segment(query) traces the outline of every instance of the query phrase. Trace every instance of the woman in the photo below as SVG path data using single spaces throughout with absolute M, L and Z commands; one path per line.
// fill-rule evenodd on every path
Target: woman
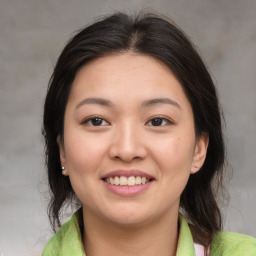
M 46 144 L 46 160 L 52 197 L 49 209 L 49 217 L 54 230 L 60 227 L 60 214 L 65 205 L 76 202 L 79 206 L 70 221 L 63 225 L 46 246 L 43 255 L 168 255 L 242 255 L 256 255 L 256 242 L 254 238 L 238 234 L 222 232 L 222 220 L 216 197 L 222 181 L 225 153 L 222 133 L 220 109 L 215 87 L 207 70 L 200 57 L 184 34 L 174 24 L 154 15 L 142 15 L 134 18 L 121 13 L 106 18 L 84 29 L 72 38 L 64 49 L 59 58 L 52 76 L 45 103 L 43 132 Z

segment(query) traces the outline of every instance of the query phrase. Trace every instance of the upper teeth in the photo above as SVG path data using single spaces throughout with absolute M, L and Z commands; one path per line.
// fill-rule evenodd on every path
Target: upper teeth
M 104 180 L 113 185 L 128 186 L 126 185 L 130 186 L 139 185 L 147 183 L 150 179 L 145 178 L 147 177 L 133 176 L 128 177 L 124 176 L 116 176 L 112 177 L 109 177 Z

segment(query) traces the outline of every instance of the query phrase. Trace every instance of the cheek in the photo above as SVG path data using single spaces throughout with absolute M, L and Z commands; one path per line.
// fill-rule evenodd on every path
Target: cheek
M 193 150 L 194 146 L 191 140 L 191 139 L 177 137 L 173 138 L 163 140 L 161 143 L 154 143 L 155 147 L 154 154 L 159 164 L 164 166 L 163 170 L 170 172 L 167 170 L 169 169 L 174 172 L 183 167 L 184 169 L 190 168 L 192 162 L 193 156 Z M 174 167 L 179 168 L 177 169 L 173 169 Z
M 166 198 L 173 198 L 178 200 L 187 183 L 190 174 L 193 156 L 193 151 L 194 145 L 192 140 L 188 138 L 181 138 L 178 137 L 163 141 L 162 143 L 157 145 L 155 152 L 155 161 L 158 165 L 161 184 L 162 194 L 166 194 Z
M 77 133 L 71 133 L 77 135 L 75 136 L 66 137 L 65 146 L 66 149 L 67 166 L 71 172 L 77 173 L 85 175 L 92 172 L 95 172 L 99 165 L 102 160 L 105 151 L 104 146 L 100 141 L 95 138 L 87 136 L 82 136 Z
M 101 164 L 104 158 L 105 152 L 104 146 L 95 138 L 87 136 L 82 136 L 77 133 L 71 133 L 77 136 L 66 136 L 65 145 L 66 149 L 67 168 L 69 172 L 69 176 L 73 189 L 75 193 L 82 203 L 84 205 L 88 207 L 93 201 L 97 201 L 98 193 L 94 193 L 95 189 L 95 182 L 99 180 L 99 169 L 101 168 Z
M 158 170 L 158 192 L 155 200 L 161 202 L 162 207 L 166 210 L 168 210 L 176 204 L 177 206 L 179 203 L 180 197 L 188 181 L 190 175 L 190 171 L 193 155 L 193 145 L 192 140 L 187 138 L 182 139 L 179 137 L 173 137 L 164 140 L 156 142 L 154 152 L 154 154 L 152 150 L 152 154 L 154 157 L 154 162 L 157 166 L 156 167 Z

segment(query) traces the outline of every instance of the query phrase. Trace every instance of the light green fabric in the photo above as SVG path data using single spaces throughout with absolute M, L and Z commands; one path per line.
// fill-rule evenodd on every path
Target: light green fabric
M 81 239 L 81 235 L 78 223 L 77 217 L 77 213 L 75 213 L 70 220 L 63 225 L 62 226 L 58 231 L 50 240 L 46 246 L 43 252 L 42 256 L 85 256 L 83 245 Z
M 188 225 L 186 220 L 185 219 L 182 215 L 179 215 L 179 222 L 180 226 L 179 231 L 179 236 L 178 245 L 177 249 L 176 256 L 195 256 L 195 253 L 193 239 Z
M 81 239 L 81 235 L 77 219 L 77 214 L 75 213 L 69 221 L 63 225 L 60 229 L 51 239 L 46 246 L 43 252 L 42 256 L 85 256 L 85 255 Z M 212 244 L 211 249 L 210 256 L 256 256 L 256 239 L 249 236 L 236 233 L 226 232 L 219 232 L 216 236 Z M 187 222 L 181 214 L 179 219 L 180 223 L 180 229 L 178 246 L 176 256 L 195 256 L 195 252 L 194 247 L 192 236 Z
M 215 237 L 215 238 L 212 244 L 211 249 L 212 251 L 211 256 L 256 256 L 256 239 L 250 236 L 237 233 L 225 232 L 219 232 Z

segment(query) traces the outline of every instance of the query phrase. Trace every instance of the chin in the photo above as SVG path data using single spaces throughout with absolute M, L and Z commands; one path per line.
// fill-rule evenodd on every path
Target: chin
M 132 211 L 131 207 L 126 208 L 122 207 L 124 208 L 117 210 L 119 209 L 114 210 L 114 212 L 109 213 L 109 215 L 105 217 L 113 224 L 118 225 L 124 227 L 132 227 L 141 226 L 149 222 L 154 218 L 147 212 L 145 211 L 139 211 L 139 209 L 133 209 Z

